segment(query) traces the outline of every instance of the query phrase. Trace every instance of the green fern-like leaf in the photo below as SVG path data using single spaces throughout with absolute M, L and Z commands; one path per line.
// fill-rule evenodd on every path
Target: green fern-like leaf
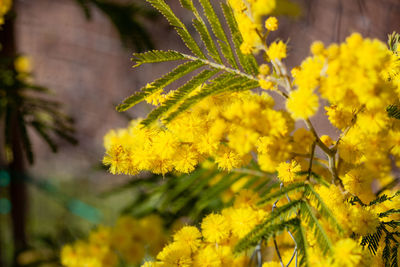
M 117 111 L 124 111 L 130 108 L 143 100 L 147 97 L 158 91 L 163 89 L 166 86 L 179 79 L 180 78 L 204 65 L 201 61 L 192 61 L 185 63 L 178 66 L 174 70 L 160 78 L 154 81 L 151 85 L 147 87 L 143 87 L 140 92 L 134 94 L 124 100 L 123 103 L 117 106 Z
M 192 0 L 179 0 L 182 6 L 183 7 L 193 12 L 195 12 L 196 9 L 195 8 Z
M 303 183 L 294 183 L 284 187 L 279 190 L 268 195 L 260 199 L 260 201 L 256 204 L 260 205 L 264 205 L 286 196 L 286 194 L 290 193 L 291 192 L 296 192 L 300 190 L 304 190 L 305 186 L 305 183 L 301 182 Z
M 198 45 L 188 31 L 186 27 L 176 16 L 168 5 L 162 0 L 147 0 L 151 5 L 162 13 L 166 18 L 169 22 L 171 26 L 173 26 L 182 39 L 185 44 L 197 57 L 205 59 L 206 57 L 199 47 Z
M 35 121 L 30 124 L 34 127 L 34 128 L 40 135 L 43 139 L 48 145 L 54 153 L 58 150 L 57 146 L 51 138 L 47 132 L 45 126 L 36 121 Z
M 194 207 L 194 210 L 201 210 L 208 205 L 210 199 L 214 199 L 223 192 L 227 190 L 229 188 L 236 182 L 245 177 L 245 174 L 241 174 L 229 173 L 224 177 L 222 178 L 208 190 L 208 191 L 201 195 L 201 196 Z
M 276 223 L 267 225 L 258 231 L 256 232 L 252 232 L 239 241 L 235 247 L 234 252 L 241 252 L 247 249 L 255 246 L 263 239 L 266 243 L 273 235 L 277 235 L 286 230 L 290 230 L 299 225 L 299 219 L 297 218 L 287 220 Z
M 394 32 L 393 33 L 388 35 L 388 45 L 390 50 L 394 52 L 396 52 L 400 42 L 400 35 L 398 33 Z
M 303 202 L 302 200 L 296 200 L 290 202 L 284 206 L 276 208 L 266 219 L 265 221 L 258 225 L 249 233 L 242 239 L 240 240 L 235 248 L 235 252 L 240 252 L 255 245 L 264 237 L 269 233 L 273 234 L 274 227 L 268 228 L 272 225 L 279 225 L 293 214 L 300 207 Z M 281 223 L 275 224 L 276 221 Z
M 222 52 L 225 57 L 231 65 L 233 67 L 237 69 L 239 68 L 236 61 L 234 52 L 225 33 L 220 21 L 213 8 L 209 0 L 199 0 L 203 8 L 205 14 L 208 19 L 209 22 L 215 35 L 218 39 L 218 42 Z
M 400 213 L 400 209 L 391 209 L 389 210 L 378 214 L 378 215 L 380 218 L 387 217 L 392 214 L 396 214 Z
M 385 240 L 385 246 L 382 252 L 382 258 L 385 265 L 386 266 L 390 266 L 389 263 L 391 259 L 391 244 L 390 235 L 386 235 Z
M 332 252 L 332 250 L 333 244 L 320 223 L 316 217 L 312 209 L 306 202 L 302 202 L 300 206 L 300 211 L 301 215 L 308 224 L 309 228 L 313 230 L 314 234 L 314 235 L 321 250 L 324 254 Z
M 195 16 L 196 17 L 193 21 L 193 25 L 199 34 L 207 50 L 209 55 L 218 63 L 222 64 L 222 60 L 217 48 L 207 27 L 203 19 L 196 8 L 195 7 L 192 0 L 182 0 L 184 1 L 180 1 L 182 6 L 187 9 L 191 11 Z
M 391 255 L 390 266 L 393 267 L 399 267 L 399 260 L 398 256 L 399 254 L 398 250 L 399 250 L 400 243 L 396 243 L 393 247 L 391 253 L 392 257 Z
M 221 3 L 222 9 L 223 9 L 224 15 L 229 26 L 231 32 L 232 40 L 234 44 L 239 61 L 244 70 L 248 73 L 250 73 L 254 75 L 258 75 L 258 65 L 253 55 L 243 55 L 240 49 L 240 45 L 242 44 L 243 40 L 233 13 L 232 10 L 227 4 Z
M 387 111 L 389 117 L 393 118 L 398 119 L 400 120 L 400 110 L 398 106 L 396 105 L 391 105 L 386 108 L 386 112 Z
M 149 63 L 166 62 L 171 61 L 182 60 L 186 58 L 180 53 L 176 51 L 169 50 L 169 51 L 152 50 L 147 52 L 141 53 L 135 53 L 134 52 L 133 57 L 134 58 L 130 59 L 136 63 L 133 67 L 137 67 L 145 63 Z
M 164 121 L 169 122 L 175 118 L 181 113 L 185 111 L 203 99 L 209 96 L 214 95 L 225 92 L 229 92 L 242 91 L 253 89 L 258 87 L 258 83 L 243 77 L 238 76 L 231 74 L 224 74 L 202 88 L 202 90 L 197 94 L 187 99 L 180 105 L 178 109 L 169 115 Z
M 305 195 L 307 195 L 313 199 L 315 201 L 318 212 L 332 224 L 333 224 L 339 233 L 343 233 L 343 229 L 342 228 L 330 210 L 326 205 L 320 196 L 314 189 L 311 185 L 307 184 L 305 186 Z
M 308 247 L 305 230 L 303 226 L 301 224 L 300 220 L 298 220 L 298 225 L 294 228 L 293 233 L 294 236 L 296 241 L 297 246 L 297 250 L 299 254 L 300 258 L 300 266 L 305 266 L 305 267 L 309 266 L 308 259 Z
M 386 201 L 392 200 L 394 198 L 398 196 L 400 196 L 400 191 L 399 189 L 396 193 L 391 196 L 390 197 L 385 194 L 381 195 L 374 200 L 369 203 L 368 206 L 371 206 L 382 203 Z
M 185 178 L 184 179 L 175 185 L 173 189 L 169 191 L 167 198 L 165 199 L 165 203 L 171 203 L 182 195 L 188 190 L 190 186 L 196 182 L 196 180 L 201 179 L 203 178 L 207 171 L 208 170 L 199 168 L 192 173 L 187 175 L 182 175 L 185 176 L 181 178 Z
M 361 241 L 361 246 L 365 247 L 366 246 L 367 246 L 370 252 L 374 255 L 375 255 L 378 249 L 380 240 L 381 240 L 382 235 L 384 228 L 385 228 L 383 224 L 380 224 L 377 228 L 375 233 L 364 236 Z
M 32 164 L 34 163 L 34 156 L 32 148 L 32 146 L 28 133 L 27 129 L 27 125 L 23 118 L 19 113 L 18 115 L 18 121 L 20 133 L 23 145 L 24 150 L 29 163 Z
M 217 175 L 217 171 L 214 171 L 210 174 L 206 176 L 201 179 L 197 179 L 197 181 L 191 185 L 188 189 L 189 194 L 180 195 L 174 202 L 164 202 L 164 205 L 170 207 L 171 212 L 176 213 L 180 211 L 184 206 L 191 206 L 191 215 L 194 216 L 193 206 L 191 204 L 194 200 L 199 198 L 202 194 L 208 190 L 209 186 L 209 182 Z M 201 212 L 197 209 L 196 214 L 198 214 Z
M 149 125 L 156 120 L 161 117 L 161 115 L 165 114 L 182 101 L 188 94 L 194 90 L 199 86 L 204 83 L 213 76 L 217 74 L 220 70 L 205 70 L 194 77 L 188 82 L 176 90 L 173 96 L 160 106 L 153 110 L 142 123 L 144 125 Z
M 190 55 L 174 51 L 160 51 L 156 50 L 143 53 L 134 54 L 133 59 L 136 63 L 135 67 L 147 63 L 154 63 L 181 60 L 188 61 L 144 88 L 127 98 L 117 107 L 117 111 L 125 111 L 173 82 L 202 67 L 208 68 L 191 79 L 187 78 L 189 82 L 177 89 L 173 96 L 161 106 L 154 109 L 142 124 L 148 125 L 167 113 L 166 123 L 170 122 L 175 117 L 206 97 L 225 92 L 234 92 L 254 89 L 259 86 L 256 76 L 258 69 L 257 64 L 253 55 L 243 55 L 239 48 L 242 38 L 231 9 L 228 5 L 222 5 L 226 21 L 230 29 L 232 40 L 235 47 L 231 46 L 229 38 L 226 34 L 222 24 L 209 0 L 199 0 L 203 10 L 203 14 L 199 13 L 192 0 L 180 0 L 181 5 L 192 12 L 195 17 L 193 24 L 200 36 L 203 44 L 208 53 L 208 57 L 201 51 L 198 45 L 182 23 L 164 0 L 146 0 L 162 13 L 176 30 L 188 48 L 192 51 L 194 55 Z M 201 83 L 206 84 L 200 92 L 193 96 L 187 97 Z M 216 41 L 207 26 L 207 22 L 216 38 Z M 244 71 L 240 69 L 236 59 L 237 55 L 240 65 Z M 222 73 L 216 78 L 212 77 L 219 72 Z M 229 62 L 229 66 L 223 62 Z
M 205 24 L 203 20 L 200 17 L 193 20 L 193 24 L 196 29 L 200 35 L 201 38 L 210 56 L 218 63 L 222 64 L 222 60 L 217 48 Z

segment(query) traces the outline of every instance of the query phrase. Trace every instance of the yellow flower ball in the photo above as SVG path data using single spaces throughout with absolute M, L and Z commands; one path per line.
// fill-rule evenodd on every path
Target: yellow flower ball
M 277 30 L 279 25 L 278 21 L 276 17 L 269 17 L 265 22 L 265 28 L 270 31 L 275 31 Z

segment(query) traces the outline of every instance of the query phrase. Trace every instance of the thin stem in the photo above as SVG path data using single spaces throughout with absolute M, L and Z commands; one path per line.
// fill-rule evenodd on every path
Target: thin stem
M 309 158 L 310 155 L 308 154 L 303 154 L 292 152 L 291 153 L 292 157 L 296 157 Z
M 336 184 L 337 180 L 339 182 L 342 187 L 344 187 L 343 186 L 342 182 L 337 173 L 336 164 L 336 162 L 335 155 L 330 156 L 329 154 L 328 156 L 329 168 L 331 172 L 332 176 L 332 184 Z
M 266 173 L 255 170 L 243 168 L 236 168 L 238 169 L 233 169 L 232 172 L 247 174 L 249 174 L 253 176 L 262 177 L 267 177 Z
M 290 260 L 286 266 L 287 267 L 289 266 L 292 261 L 295 254 L 297 250 L 297 246 L 298 246 L 296 241 L 292 233 L 289 230 L 287 231 L 290 236 L 292 239 L 295 245 L 294 252 Z M 287 197 L 288 202 L 291 202 L 291 200 L 289 196 L 288 195 L 287 193 L 286 195 L 286 199 Z M 296 213 L 297 217 L 299 215 L 297 211 Z M 281 183 L 281 189 L 282 187 L 283 183 L 282 185 Z
M 287 267 L 290 265 L 296 255 L 296 257 L 297 259 L 297 247 L 295 247 L 294 252 L 290 260 L 289 261 L 286 266 Z M 296 260 L 296 264 L 297 264 L 297 260 Z
M 276 251 L 282 267 L 285 267 L 282 260 L 279 250 L 278 246 L 277 246 L 275 234 L 273 236 L 273 240 L 275 248 Z M 273 203 L 272 208 L 272 213 L 276 207 L 277 202 L 279 201 L 279 198 Z M 281 189 L 283 187 L 283 183 L 281 183 L 280 186 Z
M 315 129 L 310 120 L 311 119 L 306 119 L 304 120 L 307 126 L 314 136 L 316 138 L 316 142 L 319 148 L 320 147 L 328 156 L 330 155 L 334 155 L 335 153 L 335 152 L 328 148 L 320 139 Z
M 261 246 L 261 240 L 257 245 L 250 259 L 250 264 L 252 267 L 253 259 L 254 261 L 255 257 L 257 257 L 256 262 L 257 267 L 262 267 L 262 263 Z
M 316 142 L 313 142 L 312 146 L 311 144 L 311 149 L 310 158 L 308 170 L 307 180 L 309 180 L 311 176 L 313 161 L 315 152 Z
M 210 66 L 216 69 L 224 70 L 224 71 L 242 76 L 254 81 L 259 81 L 259 79 L 258 78 L 254 76 L 240 71 L 241 70 L 231 68 L 224 65 L 219 64 L 208 60 L 207 59 L 203 59 L 189 55 L 185 54 L 182 54 L 184 57 L 190 60 L 195 61 L 200 61 L 205 64 Z
M 276 251 L 281 265 L 282 267 L 286 267 L 285 266 L 282 260 L 279 250 L 279 248 L 278 248 L 275 236 L 274 234 L 273 240 L 275 248 Z
M 256 252 L 257 258 L 258 267 L 262 267 L 262 262 L 261 247 L 261 241 L 257 244 L 256 248 Z
M 342 181 L 340 179 L 337 172 L 336 167 L 336 163 L 335 156 L 336 158 L 337 149 L 335 148 L 331 149 L 326 146 L 319 138 L 317 133 L 310 120 L 306 118 L 305 122 L 307 126 L 313 134 L 316 139 L 316 144 L 324 151 L 328 158 L 329 168 L 330 171 L 332 175 L 332 184 L 336 184 L 337 181 L 339 181 L 340 185 L 343 187 Z
M 360 112 L 362 112 L 365 106 L 363 105 L 355 112 L 351 121 L 351 124 L 343 130 L 335 144 L 331 149 L 336 151 L 339 144 L 343 137 L 346 136 L 349 131 L 355 124 L 357 120 L 357 117 Z
M 190 55 L 184 54 L 182 53 L 183 56 L 188 59 L 194 61 L 199 61 L 213 68 L 222 70 L 230 73 L 239 75 L 240 76 L 245 77 L 251 80 L 259 82 L 260 79 L 252 75 L 243 72 L 237 69 L 234 69 L 208 60 L 195 57 Z M 285 98 L 289 98 L 288 97 L 287 93 L 282 91 L 278 89 L 278 90 L 275 91 Z

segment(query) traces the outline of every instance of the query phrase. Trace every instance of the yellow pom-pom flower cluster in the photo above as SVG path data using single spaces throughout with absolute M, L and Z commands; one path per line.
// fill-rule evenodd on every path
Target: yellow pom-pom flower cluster
M 84 266 L 99 267 L 113 267 L 119 266 L 121 260 L 131 265 L 140 263 L 145 256 L 154 256 L 160 251 L 166 242 L 166 236 L 165 236 L 161 218 L 155 215 L 152 215 L 139 220 L 126 216 L 119 218 L 114 227 L 100 226 L 95 230 L 91 232 L 87 241 L 80 240 L 70 245 L 66 245 L 62 248 L 61 255 L 61 262 L 63 266 L 70 267 L 80 267 Z
M 143 169 L 162 174 L 173 171 L 186 173 L 193 171 L 200 162 L 210 158 L 224 171 L 234 171 L 255 162 L 261 171 L 275 175 L 281 188 L 299 185 L 309 186 L 330 211 L 343 230 L 337 231 L 326 214 L 314 217 L 332 242 L 331 254 L 325 255 L 317 244 L 313 226 L 305 225 L 312 266 L 370 266 L 371 261 L 382 265 L 383 244 L 379 244 L 377 256 L 369 255 L 355 240 L 376 233 L 378 228 L 391 220 L 399 220 L 398 211 L 386 217 L 385 212 L 398 209 L 399 201 L 394 191 L 389 192 L 393 199 L 380 203 L 373 202 L 379 194 L 377 190 L 393 183 L 392 166 L 400 163 L 400 121 L 388 116 L 386 109 L 390 104 L 399 104 L 400 88 L 400 67 L 398 53 L 390 51 L 382 41 L 363 38 L 360 34 L 354 33 L 341 44 L 333 44 L 327 47 L 320 42 L 313 43 L 310 50 L 312 55 L 291 71 L 291 76 L 282 61 L 287 55 L 287 45 L 282 41 L 274 41 L 268 46 L 259 35 L 253 35 L 260 27 L 260 18 L 273 10 L 272 1 L 252 1 L 230 0 L 243 37 L 242 52 L 248 54 L 263 49 L 268 62 L 259 66 L 259 77 L 250 76 L 258 81 L 262 89 L 272 89 L 286 99 L 285 110 L 275 110 L 273 99 L 265 93 L 247 92 L 224 93 L 208 96 L 168 123 L 162 118 L 159 124 L 148 127 L 141 126 L 139 119 L 126 129 L 110 132 L 105 139 L 106 155 L 103 161 L 113 173 L 135 174 Z M 268 216 L 266 209 L 255 206 L 257 195 L 253 199 L 248 191 L 243 190 L 233 206 L 225 209 L 219 214 L 211 214 L 204 218 L 201 224 L 201 232 L 196 228 L 189 226 L 176 233 L 173 241 L 160 252 L 154 262 L 147 262 L 142 266 L 239 266 L 250 259 L 241 254 L 239 261 L 232 256 L 233 246 Z M 326 111 L 326 119 L 336 128 L 340 136 L 319 135 L 310 118 L 319 111 Z M 297 194 L 286 194 L 287 199 L 276 201 L 272 209 L 289 202 L 299 200 L 309 202 L 318 212 L 322 205 L 307 193 Z M 293 245 L 282 249 L 282 256 L 266 260 L 263 266 L 278 266 L 293 259 Z M 167 94 L 161 92 L 151 96 L 148 102 L 159 106 L 174 92 Z M 278 23 L 270 17 L 265 25 L 268 32 L 276 29 Z M 304 122 L 308 129 L 293 126 L 297 120 Z M 394 228 L 385 232 L 389 236 Z
M 283 138 L 287 144 L 290 139 L 289 133 L 293 130 L 293 121 L 286 112 L 273 110 L 274 100 L 266 94 L 257 94 L 249 92 L 243 93 L 233 93 L 208 97 L 188 111 L 181 114 L 165 128 L 158 125 L 147 127 L 142 126 L 138 121 L 133 121 L 128 128 L 110 131 L 104 138 L 106 153 L 103 163 L 110 166 L 110 171 L 115 174 L 136 174 L 142 170 L 149 170 L 155 173 L 164 174 L 171 171 L 186 173 L 193 171 L 197 164 L 205 158 L 213 157 L 219 168 L 226 170 L 230 170 L 246 165 L 251 159 L 251 151 L 262 150 L 263 157 L 273 157 L 273 153 L 280 148 L 274 146 Z M 270 149 L 262 140 L 275 143 Z M 285 160 L 288 152 L 278 159 Z
M 12 0 L 0 0 L 0 25 L 4 24 L 4 17 L 8 12 L 11 8 L 12 2 Z
M 192 267 L 222 267 L 226 266 L 239 267 L 249 266 L 250 261 L 250 257 L 244 253 L 237 255 L 233 254 L 234 247 L 238 240 L 243 237 L 262 221 L 267 213 L 264 209 L 256 208 L 256 204 L 259 198 L 255 195 L 250 199 L 246 198 L 247 191 L 243 190 L 237 198 L 233 207 L 224 209 L 219 213 L 213 213 L 206 216 L 200 224 L 201 231 L 197 228 L 193 226 L 185 226 L 176 232 L 173 237 L 173 241 L 165 247 L 156 257 L 157 261 L 143 263 L 142 267 L 150 266 L 165 267 L 179 267 L 183 266 Z
M 261 18 L 266 15 L 271 14 L 274 10 L 276 6 L 276 0 L 229 0 L 228 2 L 234 11 L 235 17 L 238 23 L 239 29 L 241 33 L 243 38 L 243 42 L 240 49 L 243 54 L 250 54 L 258 51 L 263 41 L 259 33 L 263 30 L 261 22 Z M 277 29 L 278 25 L 277 20 L 275 24 L 272 18 L 267 25 L 265 25 L 268 30 L 272 31 Z
M 399 77 L 388 77 L 389 73 L 399 73 L 399 57 L 387 48 L 385 44 L 377 40 L 363 39 L 357 32 L 346 39 L 345 43 L 338 45 L 334 44 L 326 48 L 319 42 L 314 43 L 311 49 L 313 56 L 305 59 L 295 74 L 294 84 L 298 88 L 290 93 L 286 106 L 295 119 L 307 119 L 316 113 L 319 101 L 315 89 L 329 103 L 325 108 L 329 120 L 334 126 L 343 131 L 341 137 L 336 145 L 339 157 L 339 175 L 343 182 L 344 189 L 367 203 L 373 199 L 372 186 L 373 181 L 378 180 L 382 185 L 391 179 L 391 167 L 390 154 L 396 157 L 400 156 L 396 143 L 396 139 L 399 134 L 399 121 L 388 117 L 386 107 L 399 100 Z
M 141 267 L 152 266 L 162 267 L 197 266 L 231 266 L 244 267 L 250 264 L 252 251 L 238 254 L 233 252 L 237 242 L 247 234 L 268 215 L 267 208 L 271 209 L 270 205 L 262 207 L 258 206 L 259 196 L 250 190 L 242 190 L 236 198 L 232 207 L 225 208 L 219 213 L 213 213 L 206 216 L 201 222 L 199 228 L 192 226 L 185 226 L 176 232 L 173 237 L 173 242 L 169 243 L 157 256 L 155 261 L 147 261 Z M 333 228 L 328 234 L 333 243 L 333 250 L 331 254 L 323 255 L 317 245 L 313 235 L 307 235 L 310 256 L 309 261 L 310 266 L 370 266 L 371 262 L 379 262 L 379 256 L 373 256 L 366 250 L 361 247 L 353 238 L 340 236 Z M 333 185 L 329 187 L 321 186 L 317 190 L 329 207 L 340 220 L 340 224 L 348 234 L 365 235 L 374 232 L 379 221 L 377 212 L 360 206 L 351 205 L 345 198 L 338 187 Z M 287 233 L 276 237 L 281 246 L 280 251 L 283 263 L 290 262 L 293 257 L 293 248 L 294 244 L 290 244 L 290 237 Z M 262 243 L 260 254 L 265 261 L 262 266 L 282 266 L 271 252 L 272 243 Z M 330 226 L 328 222 L 321 219 L 321 223 L 327 230 Z M 298 194 L 291 194 L 292 200 L 299 198 Z

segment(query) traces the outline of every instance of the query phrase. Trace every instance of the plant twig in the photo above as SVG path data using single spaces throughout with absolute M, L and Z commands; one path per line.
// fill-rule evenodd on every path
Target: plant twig
M 316 142 L 319 148 L 320 147 L 328 156 L 330 155 L 334 155 L 335 153 L 335 152 L 328 148 L 320 139 L 315 129 L 310 120 L 311 119 L 304 119 L 305 123 L 316 139 Z
M 277 255 L 279 259 L 280 263 L 282 267 L 286 267 L 285 266 L 282 260 L 279 250 L 279 248 L 278 248 L 275 236 L 274 234 L 273 240 L 276 252 L 277 252 Z
M 307 180 L 309 180 L 311 176 L 312 170 L 313 161 L 315 152 L 316 142 L 313 142 L 313 144 L 311 146 L 310 158 L 308 170 Z
M 290 265 L 296 255 L 296 267 L 297 265 L 297 245 L 294 250 L 294 252 L 291 258 L 287 264 L 286 267 L 288 267 Z

